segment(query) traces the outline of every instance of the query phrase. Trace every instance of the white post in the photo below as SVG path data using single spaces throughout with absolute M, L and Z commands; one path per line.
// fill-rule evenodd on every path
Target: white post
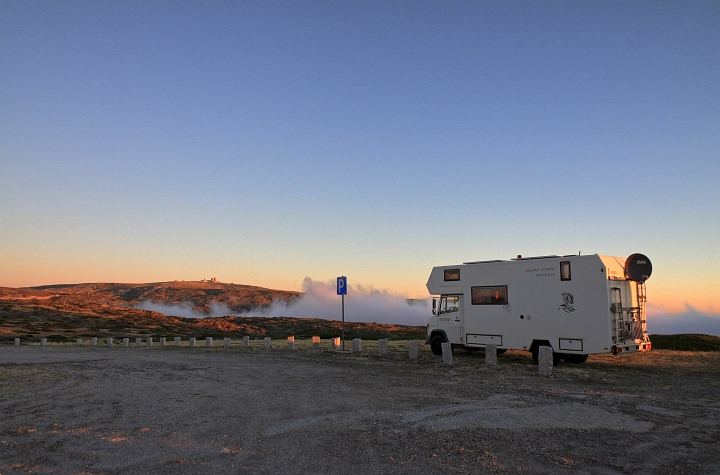
M 83 340 L 82 338 L 78 338 L 76 342 L 78 346 L 82 346 L 83 344 Z
M 206 337 L 205 340 L 205 346 L 208 347 L 212 347 L 213 345 L 213 338 L 211 337 Z
M 111 337 L 112 338 L 107 338 L 107 345 L 108 347 L 112 347 L 113 345 L 113 338 Z
M 180 346 L 181 344 L 181 337 L 174 337 L 174 345 L 176 346 Z
M 332 350 L 336 351 L 340 348 L 340 344 L 341 338 L 339 337 L 335 337 L 337 338 L 331 338 L 330 343 L 331 341 L 331 346 Z
M 409 359 L 412 360 L 417 360 L 419 351 L 418 342 L 416 341 L 411 341 L 409 344 Z
M 152 347 L 153 345 L 153 339 L 151 336 L 147 338 L 147 347 Z
M 495 345 L 489 344 L 485 346 L 485 366 L 497 366 L 497 346 Z
M 315 349 L 319 350 L 321 341 L 320 336 L 312 336 L 312 349 Z
M 16 338 L 14 339 L 15 347 L 19 347 L 20 345 L 20 338 Z
M 41 341 L 41 346 L 47 346 L 47 338 L 42 338 Z
M 159 346 L 163 347 L 166 346 L 166 337 L 160 337 L 159 342 Z
M 552 374 L 553 360 L 553 348 L 546 346 L 540 346 L 538 356 L 539 376 L 549 376 Z
M 224 338 L 223 343 L 224 341 L 224 347 L 225 349 L 229 349 L 231 346 L 231 338 Z
M 295 349 L 294 342 L 294 336 L 288 336 L 287 339 L 288 349 L 294 350 Z
M 352 352 L 361 352 L 362 350 L 362 341 L 360 338 L 356 338 L 352 340 Z
M 142 339 L 140 338 L 136 338 L 136 347 L 140 347 L 141 345 Z
M 97 346 L 97 337 L 93 337 L 91 341 L 91 345 L 93 346 Z
M 388 340 L 386 339 L 379 339 L 378 342 L 378 348 L 379 354 L 380 356 L 384 356 L 388 354 Z
M 453 364 L 453 359 L 451 343 L 449 342 L 445 342 L 441 344 L 442 352 L 443 364 Z
M 249 348 L 250 344 L 250 340 L 249 336 L 244 336 L 242 340 L 243 342 L 243 347 L 248 348 Z
M 192 336 L 189 340 L 189 346 L 191 347 L 195 347 L 196 339 L 193 337 Z
M 126 347 L 126 349 L 129 345 L 129 338 L 123 338 L 123 347 Z
M 267 348 L 271 348 L 271 338 L 269 337 L 265 337 L 264 340 L 264 347 Z

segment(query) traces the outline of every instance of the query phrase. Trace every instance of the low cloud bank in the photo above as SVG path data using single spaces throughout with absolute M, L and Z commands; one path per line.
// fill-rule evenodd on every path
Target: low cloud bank
M 414 325 L 425 325 L 431 314 L 430 299 L 410 300 L 403 296 L 393 294 L 386 290 L 378 290 L 371 287 L 359 285 L 350 285 L 345 300 L 345 321 Z M 244 316 L 319 318 L 329 320 L 341 320 L 341 297 L 337 295 L 334 281 L 327 282 L 315 281 L 307 277 L 303 281 L 302 290 L 305 295 L 292 303 L 276 302 L 268 307 L 260 307 L 240 313 Z M 168 304 L 157 302 L 145 301 L 135 307 L 140 309 L 154 311 L 167 315 L 195 318 L 214 317 L 240 314 L 228 308 L 225 304 L 214 302 L 209 313 L 200 312 L 193 308 L 192 302 L 184 302 L 180 304 Z
M 686 305 L 685 311 L 674 313 L 669 312 L 662 307 L 655 306 L 648 304 L 647 309 L 647 321 L 648 333 L 667 334 L 696 333 L 720 336 L 720 315 L 711 313 L 702 312 Z
M 406 297 L 390 293 L 386 290 L 378 290 L 371 287 L 359 285 L 348 285 L 348 295 L 345 298 L 345 321 L 414 325 L 425 325 L 431 313 L 429 299 L 415 300 L 408 301 Z M 336 284 L 333 280 L 329 282 L 315 281 L 307 276 L 303 282 L 302 291 L 306 294 L 300 299 L 290 304 L 277 302 L 268 308 L 258 308 L 246 314 L 256 316 L 286 316 L 304 318 L 318 318 L 330 320 L 341 320 L 341 297 L 336 294 Z
M 426 299 L 408 301 L 406 297 L 394 294 L 386 290 L 378 290 L 371 287 L 359 285 L 350 285 L 345 300 L 345 317 L 347 321 L 413 325 L 425 325 L 431 313 L 430 298 Z M 334 281 L 322 282 L 306 277 L 303 282 L 302 290 L 306 295 L 292 303 L 277 302 L 268 307 L 259 307 L 241 314 L 245 316 L 316 318 L 335 320 L 341 320 L 341 297 L 337 295 Z M 720 315 L 700 311 L 688 306 L 681 312 L 669 312 L 665 308 L 648 304 L 647 311 L 648 333 L 662 334 L 697 333 L 720 336 Z M 173 304 L 145 301 L 135 307 L 140 309 L 155 311 L 166 315 L 181 316 L 193 318 L 216 317 L 239 314 L 221 303 L 213 302 L 209 314 L 194 310 L 192 302 Z
M 180 304 L 169 304 L 158 302 L 144 301 L 134 307 L 139 309 L 158 312 L 168 316 L 179 316 L 193 318 L 217 317 L 231 315 L 234 313 L 225 304 L 213 302 L 209 313 L 200 312 L 195 309 L 192 302 L 184 302 Z

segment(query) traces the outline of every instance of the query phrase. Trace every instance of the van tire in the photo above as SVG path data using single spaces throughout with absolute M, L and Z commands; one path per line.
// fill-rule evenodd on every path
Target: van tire
M 442 348 L 441 344 L 445 342 L 445 338 L 441 334 L 436 334 L 430 338 L 430 345 L 432 353 L 439 356 L 442 355 Z
M 565 354 L 561 356 L 566 363 L 574 364 L 578 364 L 583 363 L 587 360 L 588 356 L 589 355 L 573 354 Z

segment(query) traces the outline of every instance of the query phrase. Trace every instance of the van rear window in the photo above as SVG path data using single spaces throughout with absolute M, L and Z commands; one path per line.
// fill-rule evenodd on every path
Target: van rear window
M 474 305 L 507 305 L 508 301 L 507 294 L 507 288 L 506 284 L 501 286 L 483 286 L 471 287 L 471 303 Z
M 444 272 L 444 281 L 459 281 L 460 279 L 460 269 L 445 269 Z

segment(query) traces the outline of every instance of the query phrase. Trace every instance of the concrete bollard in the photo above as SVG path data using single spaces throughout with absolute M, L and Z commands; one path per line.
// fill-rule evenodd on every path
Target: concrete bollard
M 352 340 L 352 351 L 353 353 L 362 351 L 362 339 L 358 338 L 356 338 Z
M 290 336 L 287 338 L 288 344 L 288 349 L 292 349 L 293 350 L 295 349 L 294 342 L 294 336 Z
M 159 346 L 163 347 L 166 346 L 166 337 L 160 337 L 159 344 Z
M 14 339 L 15 347 L 19 347 L 20 345 L 20 338 L 16 338 Z
M 340 337 L 335 337 L 337 338 L 332 338 L 330 339 L 331 347 L 332 350 L 336 351 L 340 349 L 341 342 L 340 341 Z
M 47 346 L 47 338 L 42 338 L 41 341 L 41 346 Z
M 418 342 L 416 341 L 411 341 L 409 344 L 409 359 L 412 360 L 417 360 L 418 358 L 419 351 Z
M 485 346 L 485 366 L 497 366 L 497 346 L 489 344 Z
M 196 339 L 193 337 L 189 339 L 189 346 L 191 347 L 195 347 Z
M 126 349 L 129 345 L 129 338 L 123 338 L 123 344 L 122 342 L 123 347 L 126 347 Z
M 112 347 L 113 345 L 113 338 L 107 338 L 107 345 L 108 347 Z
M 76 343 L 78 346 L 82 346 L 83 344 L 83 340 L 82 338 L 78 338 L 76 341 Z
M 139 348 L 141 345 L 142 339 L 140 338 L 136 338 L 135 342 L 136 344 L 135 346 Z
M 208 347 L 212 347 L 213 345 L 213 338 L 211 337 L 206 337 L 205 340 L 205 346 Z
M 453 360 L 452 349 L 451 343 L 447 342 L 445 342 L 441 344 L 442 352 L 443 364 L 453 364 Z
M 147 347 L 152 347 L 153 345 L 153 339 L 152 337 L 148 337 L 147 340 L 147 344 L 146 342 Z
M 379 339 L 378 342 L 378 348 L 379 354 L 380 356 L 384 356 L 388 354 L 388 340 L 386 339 Z
M 97 346 L 97 337 L 93 337 L 91 341 L 91 345 L 93 346 Z
M 174 345 L 176 346 L 180 346 L 181 344 L 181 337 L 174 337 Z
M 244 336 L 242 340 L 243 344 L 241 345 L 245 348 L 249 348 L 250 344 L 250 340 L 249 336 Z
M 229 349 L 231 346 L 231 339 L 229 338 L 224 338 L 223 342 L 224 346 L 225 349 Z
M 312 349 L 319 350 L 320 348 L 321 338 L 318 336 L 312 336 Z
M 540 346 L 538 356 L 539 376 L 549 376 L 552 374 L 553 360 L 553 348 L 545 346 Z
M 264 348 L 271 348 L 271 338 L 269 337 L 265 337 L 264 340 Z

